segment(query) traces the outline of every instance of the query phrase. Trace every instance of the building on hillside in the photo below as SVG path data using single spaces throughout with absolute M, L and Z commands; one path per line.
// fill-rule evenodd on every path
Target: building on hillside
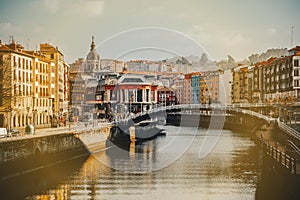
M 123 71 L 125 67 L 125 63 L 122 61 L 117 60 L 113 59 L 101 59 L 100 62 L 101 70 L 109 70 L 116 73 L 119 73 L 123 72 Z
M 70 64 L 70 75 L 79 73 L 83 73 L 84 71 L 83 66 L 84 62 L 84 58 L 78 58 L 74 63 Z
M 127 70 L 131 72 L 177 72 L 177 69 L 173 66 L 170 64 L 164 63 L 163 61 L 157 62 L 146 60 L 133 60 L 126 62 Z
M 149 71 L 149 69 L 147 61 L 143 60 L 132 60 L 127 62 L 126 61 L 126 66 L 128 71 L 136 72 Z
M 145 79 L 149 82 L 153 83 L 157 81 L 159 79 L 157 78 L 158 76 L 154 74 L 147 74 L 143 76 L 145 77 Z
M 175 75 L 163 74 L 158 76 L 158 80 L 160 80 L 163 84 L 164 86 L 169 87 L 172 85 L 173 85 L 174 79 L 176 77 L 176 73 Z

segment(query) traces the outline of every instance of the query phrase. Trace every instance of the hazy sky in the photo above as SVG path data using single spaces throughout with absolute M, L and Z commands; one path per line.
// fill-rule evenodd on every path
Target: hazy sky
M 9 35 L 14 35 L 15 39 L 25 46 L 34 50 L 39 43 L 48 42 L 58 47 L 64 53 L 66 61 L 70 63 L 79 57 L 85 57 L 90 47 L 91 36 L 94 35 L 96 44 L 106 41 L 96 49 L 102 58 L 114 58 L 119 57 L 129 52 L 138 51 L 144 47 L 162 48 L 162 51 L 141 51 L 137 54 L 131 54 L 131 57 L 144 58 L 155 59 L 166 56 L 172 52 L 185 56 L 191 54 L 197 54 L 201 52 L 192 48 L 191 41 L 200 45 L 215 60 L 225 59 L 228 53 L 238 60 L 245 58 L 253 53 L 260 53 L 270 48 L 291 47 L 291 26 L 294 26 L 293 45 L 300 45 L 300 0 L 209 0 L 187 0 L 181 1 L 167 0 L 44 0 L 1 0 L 0 11 L 0 38 L 3 42 L 8 43 Z M 159 27 L 163 30 L 157 29 L 140 29 L 143 27 Z M 172 37 L 171 29 L 175 31 Z M 117 33 L 118 37 L 111 37 Z M 163 53 L 165 49 L 168 53 Z M 127 30 L 136 29 L 133 31 Z

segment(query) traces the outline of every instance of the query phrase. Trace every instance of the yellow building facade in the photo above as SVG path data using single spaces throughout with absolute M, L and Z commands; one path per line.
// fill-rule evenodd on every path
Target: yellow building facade
M 62 96 L 62 103 L 68 100 L 64 94 L 69 92 L 63 83 L 59 88 L 60 80 L 67 81 L 64 74 L 66 69 L 57 70 L 61 66 L 65 67 L 63 56 L 60 61 L 61 65 L 56 62 L 40 51 L 33 51 L 25 50 L 23 46 L 12 41 L 10 44 L 4 44 L 0 43 L 0 127 L 5 127 L 9 129 L 25 128 L 27 124 L 33 124 L 37 127 L 49 127 L 56 111 L 60 110 L 64 111 L 63 107 L 64 106 L 54 102 L 61 102 L 58 97 Z

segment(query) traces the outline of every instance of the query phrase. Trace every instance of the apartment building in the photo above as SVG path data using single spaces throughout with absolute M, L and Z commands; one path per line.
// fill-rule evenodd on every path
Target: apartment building
M 200 85 L 201 81 L 200 81 L 202 77 L 201 78 L 201 74 L 200 72 L 198 73 L 192 73 L 191 80 L 192 96 L 192 104 L 199 104 L 200 102 Z
M 224 72 L 220 70 L 215 70 L 217 71 L 205 71 L 201 72 L 200 85 L 200 102 L 201 104 L 220 103 L 220 90 L 224 88 L 221 88 L 220 85 L 220 75 Z
M 50 75 L 49 82 L 50 80 L 50 97 L 52 98 L 53 106 L 52 104 L 53 110 L 53 114 L 56 116 L 68 115 L 69 109 L 68 111 L 68 107 L 70 99 L 70 86 L 69 82 L 70 76 L 70 67 L 64 60 L 64 56 L 61 51 L 59 51 L 57 47 L 53 47 L 52 45 L 46 43 L 44 44 L 40 44 L 40 52 L 51 62 Z
M 259 102 L 267 103 L 292 103 L 300 101 L 300 68 L 299 64 L 300 56 L 300 47 L 298 46 L 289 50 L 289 55 L 284 57 L 276 58 L 271 58 L 266 61 L 257 63 L 252 66 L 239 66 L 235 67 L 232 71 L 233 75 L 232 88 L 232 103 L 261 103 Z
M 50 59 L 52 55 L 46 56 L 48 55 L 41 51 L 33 51 L 25 50 L 23 46 L 13 41 L 9 44 L 3 44 L 0 42 L 0 121 L 0 127 L 6 127 L 10 129 L 24 127 L 28 124 L 33 124 L 38 127 L 46 127 L 50 126 L 53 118 L 59 111 L 67 111 L 68 107 L 63 108 L 63 104 L 56 103 L 67 101 L 69 92 L 68 79 L 68 67 L 64 62 L 62 56 L 60 59 L 60 64 L 53 59 Z M 44 45 L 48 46 L 58 50 L 50 45 L 46 44 Z M 59 65 L 62 68 L 59 70 Z M 59 99 L 61 96 L 61 102 Z
M 192 93 L 191 80 L 192 74 L 185 74 L 184 77 L 184 104 L 191 104 L 192 102 Z
M 232 90 L 232 102 L 235 103 L 246 103 L 251 102 L 252 92 L 252 83 L 253 77 L 252 79 L 253 73 L 253 66 L 241 65 L 238 66 L 232 70 L 233 75 Z
M 185 92 L 184 94 L 184 80 L 185 80 L 183 75 L 179 75 L 181 76 L 176 77 L 174 81 L 174 85 L 173 83 L 172 88 L 174 89 L 175 93 L 178 103 L 179 104 L 183 104 L 184 102 L 184 98 L 185 100 L 184 96 Z

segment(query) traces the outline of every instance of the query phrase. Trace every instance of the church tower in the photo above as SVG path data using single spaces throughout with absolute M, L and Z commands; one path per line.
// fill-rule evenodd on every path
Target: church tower
M 98 53 L 96 51 L 94 40 L 94 36 L 92 36 L 92 41 L 90 47 L 90 51 L 87 55 L 86 60 L 84 66 L 84 72 L 93 74 L 91 73 L 99 72 L 100 70 L 100 57 Z

